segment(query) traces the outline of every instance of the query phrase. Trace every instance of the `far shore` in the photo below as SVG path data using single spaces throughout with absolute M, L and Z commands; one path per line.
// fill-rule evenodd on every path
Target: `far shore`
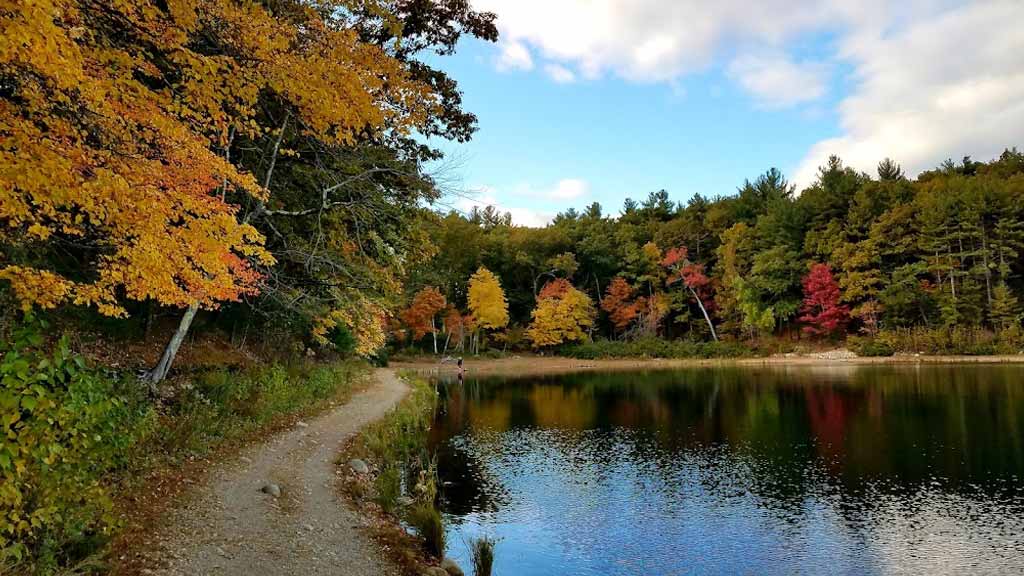
M 495 359 L 464 356 L 464 366 L 467 374 L 541 375 L 585 371 L 607 371 L 652 370 L 710 366 L 844 366 L 867 365 L 964 364 L 989 364 L 1024 363 L 1024 355 L 1003 355 L 971 356 L 957 355 L 935 356 L 899 354 L 887 357 L 865 357 L 831 358 L 811 356 L 777 355 L 773 356 L 730 359 L 601 359 L 589 360 L 551 356 L 542 356 L 525 354 Z M 442 362 L 439 358 L 426 356 L 392 361 L 390 367 L 400 370 L 412 370 L 425 374 L 457 374 L 458 368 L 454 361 Z

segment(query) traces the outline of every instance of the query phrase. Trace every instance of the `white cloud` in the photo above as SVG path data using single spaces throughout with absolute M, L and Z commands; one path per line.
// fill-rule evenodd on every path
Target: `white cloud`
M 554 200 L 573 200 L 578 199 L 586 195 L 589 191 L 589 187 L 588 183 L 580 179 L 562 179 L 549 192 L 540 194 Z
M 906 27 L 890 33 L 867 32 L 847 37 L 841 45 L 841 56 L 854 64 L 856 87 L 839 105 L 841 135 L 814 144 L 801 162 L 793 179 L 802 186 L 814 181 L 817 169 L 831 153 L 839 155 L 847 165 L 872 173 L 880 160 L 888 156 L 901 163 L 909 175 L 935 166 L 945 158 L 969 155 L 981 160 L 997 156 L 1004 147 L 1019 144 L 1024 136 L 1024 39 L 1024 10 L 1018 0 L 980 2 L 913 22 Z
M 468 212 L 474 207 L 483 208 L 487 206 L 493 206 L 502 213 L 506 212 L 510 213 L 514 224 L 522 226 L 539 227 L 550 223 L 555 216 L 559 205 L 565 206 L 588 195 L 590 191 L 589 183 L 579 178 L 565 178 L 548 187 L 536 187 L 529 184 L 520 184 L 504 191 L 488 186 L 478 186 L 472 195 L 459 198 L 455 203 L 455 207 L 463 212 Z
M 515 41 L 501 43 L 501 50 L 496 62 L 496 66 L 500 71 L 521 70 L 527 71 L 532 69 L 534 65 L 530 51 L 523 43 Z
M 549 64 L 545 66 L 545 70 L 549 77 L 557 83 L 563 84 L 575 82 L 576 78 L 575 73 L 569 69 L 561 65 L 555 64 Z
M 970 155 L 981 160 L 994 157 L 1006 146 L 1024 143 L 1024 9 L 1020 0 L 860 0 L 760 0 L 554 0 L 473 0 L 475 8 L 497 12 L 504 66 L 532 67 L 535 59 L 549 76 L 558 79 L 553 67 L 563 68 L 577 78 L 591 79 L 610 75 L 639 82 L 665 82 L 669 87 L 678 86 L 686 74 L 718 66 L 763 107 L 778 108 L 806 104 L 825 96 L 828 74 L 849 72 L 847 92 L 838 106 L 838 134 L 813 145 L 798 164 L 793 180 L 801 185 L 809 183 L 829 154 L 839 154 L 847 164 L 871 173 L 880 159 L 892 156 L 911 174 L 933 167 L 947 157 Z M 803 60 L 811 49 L 813 61 Z
M 826 89 L 825 76 L 828 70 L 822 64 L 805 62 L 797 63 L 780 54 L 747 54 L 735 58 L 728 67 L 728 75 L 755 97 L 762 106 L 770 108 L 783 108 L 818 99 L 825 94 Z
M 493 188 L 487 187 L 481 187 L 476 196 L 460 198 L 456 203 L 456 208 L 463 213 L 467 213 L 475 207 L 482 209 L 488 206 L 492 206 L 500 212 L 510 214 L 514 225 L 530 227 L 543 227 L 550 223 L 556 214 L 540 210 L 517 207 L 506 207 L 499 201 Z
M 742 44 L 750 49 L 777 48 L 800 33 L 876 19 L 884 0 L 851 3 L 844 0 L 763 0 L 759 2 L 738 0 L 556 0 L 474 0 L 474 8 L 496 12 L 501 35 L 506 41 L 532 47 L 548 60 L 572 64 L 587 78 L 609 73 L 637 81 L 666 81 L 711 64 L 723 46 Z

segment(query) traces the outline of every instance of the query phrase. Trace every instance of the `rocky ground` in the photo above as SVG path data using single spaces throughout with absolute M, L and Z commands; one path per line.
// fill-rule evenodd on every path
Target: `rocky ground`
M 382 416 L 406 394 L 407 386 L 388 369 L 375 371 L 376 383 L 353 397 L 350 402 L 307 422 L 298 422 L 292 429 L 262 444 L 245 449 L 238 456 L 217 466 L 203 485 L 193 490 L 167 515 L 143 547 L 145 573 L 165 575 L 238 575 L 247 576 L 302 575 L 387 576 L 399 574 L 362 529 L 363 520 L 337 497 L 338 468 L 334 462 L 343 443 L 365 425 Z

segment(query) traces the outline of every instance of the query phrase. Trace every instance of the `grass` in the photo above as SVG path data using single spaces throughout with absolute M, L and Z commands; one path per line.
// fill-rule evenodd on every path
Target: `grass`
M 371 480 L 372 490 L 355 479 L 350 483 L 350 492 L 357 497 L 368 498 L 377 504 L 394 527 L 403 522 L 414 530 L 426 550 L 435 557 L 442 558 L 445 550 L 445 531 L 442 517 L 437 508 L 437 485 L 436 464 L 426 449 L 427 435 L 432 424 L 437 402 L 437 393 L 428 382 L 411 374 L 403 374 L 411 386 L 411 393 L 382 419 L 364 429 L 354 440 L 342 461 L 355 457 L 377 464 L 377 475 Z M 400 504 L 402 498 L 410 498 L 413 503 L 403 508 Z M 402 548 L 401 542 L 391 541 L 388 548 Z M 396 555 L 408 551 L 396 550 Z
M 496 540 L 487 536 L 483 536 L 470 541 L 469 546 L 474 576 L 490 576 L 492 572 Z
M 426 454 L 425 439 L 431 425 L 436 404 L 436 393 L 426 381 L 418 378 L 411 378 L 412 391 L 403 401 L 382 419 L 364 429 L 353 442 L 351 452 L 353 456 L 360 457 L 369 462 L 378 462 L 380 472 L 374 480 L 375 491 L 374 498 L 386 512 L 391 513 L 397 510 L 397 503 L 403 492 L 420 484 L 417 478 L 422 472 L 425 480 L 430 484 L 430 457 Z M 436 492 L 424 483 L 424 490 L 430 491 L 431 499 Z M 417 497 L 414 489 L 410 496 Z M 418 499 L 428 500 L 421 495 Z
M 141 446 L 148 453 L 173 462 L 185 457 L 201 456 L 224 442 L 244 438 L 284 415 L 302 411 L 330 399 L 343 400 L 351 394 L 355 383 L 368 369 L 362 361 L 345 361 L 328 364 L 301 361 L 290 364 L 279 364 L 239 372 L 225 369 L 212 369 L 195 374 L 167 407 L 160 419 L 159 431 L 143 440 Z
M 423 540 L 426 550 L 437 558 L 443 558 L 446 547 L 446 536 L 441 514 L 433 503 L 419 503 L 410 508 L 406 516 L 406 521 L 413 527 Z

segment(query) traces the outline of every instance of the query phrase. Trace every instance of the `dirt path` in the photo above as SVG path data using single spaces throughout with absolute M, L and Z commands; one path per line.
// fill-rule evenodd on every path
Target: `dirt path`
M 380 369 L 375 372 L 376 383 L 351 399 L 348 403 L 260 445 L 249 448 L 211 472 L 209 480 L 166 517 L 163 526 L 153 538 L 153 551 L 148 554 L 157 568 L 145 572 L 166 575 L 239 575 L 243 576 L 300 575 L 378 576 L 398 574 L 360 529 L 361 519 L 336 497 L 337 454 L 343 442 L 368 423 L 381 417 L 404 396 L 408 388 L 390 370 Z M 260 490 L 270 482 L 280 486 L 281 494 L 278 499 Z

